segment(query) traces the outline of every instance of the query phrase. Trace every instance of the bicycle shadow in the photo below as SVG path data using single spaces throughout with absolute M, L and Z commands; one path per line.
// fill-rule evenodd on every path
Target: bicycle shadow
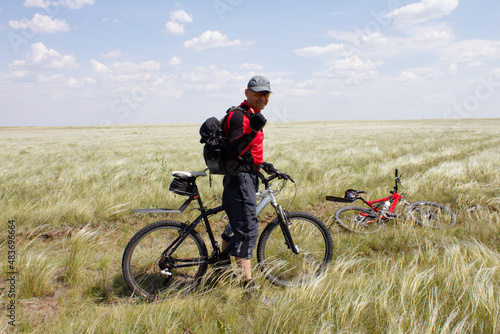
M 128 287 L 122 275 L 118 273 L 115 273 L 112 278 L 107 280 L 103 279 L 99 280 L 89 287 L 86 292 L 88 295 L 92 296 L 96 304 L 107 303 L 112 303 L 119 299 L 128 298 L 132 296 L 132 292 Z
M 158 275 L 152 275 L 149 279 L 162 291 L 156 299 L 150 301 L 163 299 L 174 296 L 183 298 L 196 293 L 205 293 L 213 290 L 219 287 L 233 284 L 234 279 L 232 270 L 224 270 L 209 268 L 205 274 L 201 279 L 198 285 L 194 286 L 191 284 L 185 284 L 177 282 L 168 286 L 168 283 L 158 281 Z M 115 273 L 112 278 L 107 280 L 103 279 L 96 282 L 87 289 L 86 293 L 91 296 L 96 304 L 116 303 L 125 300 L 136 299 L 140 301 L 148 302 L 148 299 L 142 298 L 132 292 L 126 283 L 121 273 Z

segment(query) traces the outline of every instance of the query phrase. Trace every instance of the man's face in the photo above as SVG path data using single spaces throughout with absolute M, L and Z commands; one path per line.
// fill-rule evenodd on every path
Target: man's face
M 269 100 L 270 93 L 266 91 L 260 92 L 254 92 L 250 89 L 246 89 L 245 92 L 246 98 L 248 103 L 253 109 L 260 110 L 264 109 L 267 104 Z

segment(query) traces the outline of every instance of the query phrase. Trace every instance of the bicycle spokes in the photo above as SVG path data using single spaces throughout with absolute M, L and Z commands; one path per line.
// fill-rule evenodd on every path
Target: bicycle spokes
M 267 278 L 276 284 L 286 286 L 304 283 L 316 277 L 324 270 L 326 265 L 331 259 L 333 246 L 332 245 L 331 237 L 326 226 L 315 217 L 304 213 L 293 212 L 287 214 L 287 228 L 295 245 L 295 251 L 291 250 L 284 236 L 283 232 L 277 219 L 270 223 L 263 231 L 257 249 L 257 257 Z
M 362 207 L 352 206 L 348 206 L 339 209 L 335 214 L 335 217 L 337 224 L 346 230 L 357 233 L 370 233 L 376 231 L 383 226 L 384 222 L 381 218 L 379 213 Z
M 447 227 L 453 226 L 456 222 L 455 216 L 451 210 L 444 206 L 437 203 L 425 201 L 419 201 L 411 204 L 408 210 L 411 219 L 418 224 L 428 227 L 436 228 Z

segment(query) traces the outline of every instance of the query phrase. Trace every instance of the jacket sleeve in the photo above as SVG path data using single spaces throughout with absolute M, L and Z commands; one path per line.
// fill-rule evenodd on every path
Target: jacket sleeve
M 251 142 L 256 136 L 256 132 L 252 131 L 249 126 L 249 119 L 245 115 L 243 111 L 239 110 L 236 110 L 229 115 L 228 125 L 226 123 L 227 131 L 227 139 L 229 146 L 229 153 L 231 157 L 236 158 L 240 156 L 247 151 Z

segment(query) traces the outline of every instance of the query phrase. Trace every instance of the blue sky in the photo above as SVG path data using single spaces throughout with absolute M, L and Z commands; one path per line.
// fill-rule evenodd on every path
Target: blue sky
M 1 52 L 0 57 L 0 126 L 51 126 L 203 122 L 209 115 L 222 116 L 227 108 L 240 103 L 248 80 L 255 74 L 263 74 L 271 80 L 273 92 L 265 112 L 270 121 L 462 118 L 491 118 L 500 116 L 500 0 L 423 0 L 281 1 L 218 0 L 198 1 L 123 1 L 117 2 L 98 0 L 20 0 L 0 3 Z

